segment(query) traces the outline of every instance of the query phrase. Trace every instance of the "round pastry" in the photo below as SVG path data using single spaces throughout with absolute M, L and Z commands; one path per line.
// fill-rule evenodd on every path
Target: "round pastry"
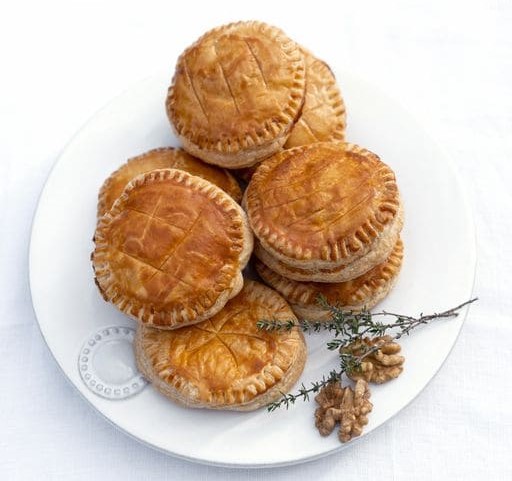
M 279 29 L 257 21 L 245 21 L 218 27 L 205 34 L 180 56 L 166 102 L 168 117 L 187 151 L 203 160 L 223 167 L 238 168 L 250 166 L 278 151 L 284 144 L 301 111 L 305 95 L 305 64 L 300 48 Z
M 220 169 L 205 163 L 191 156 L 183 150 L 170 147 L 154 149 L 130 159 L 118 169 L 105 181 L 100 190 L 98 200 L 98 218 L 110 209 L 114 202 L 121 194 L 128 183 L 136 176 L 152 170 L 168 168 L 180 169 L 209 181 L 221 188 L 239 203 L 242 196 L 240 187 L 234 177 L 224 169 Z
M 162 169 L 142 174 L 131 181 L 109 211 L 99 220 L 94 239 L 96 243 L 92 258 L 97 285 L 105 300 L 110 301 L 125 313 L 145 324 L 164 329 L 171 329 L 203 321 L 218 312 L 244 286 L 241 271 L 245 266 L 252 251 L 252 237 L 245 214 L 239 205 L 222 190 L 209 182 L 180 170 Z
M 285 149 L 321 141 L 343 141 L 345 137 L 346 117 L 345 106 L 334 75 L 327 64 L 303 49 L 303 53 L 306 64 L 306 79 L 305 102 L 300 116 L 293 128 L 284 146 Z
M 265 282 L 276 290 L 289 302 L 299 319 L 318 320 L 330 320 L 330 312 L 319 305 L 318 300 L 321 295 L 332 305 L 336 305 L 347 310 L 371 309 L 387 295 L 394 285 L 401 268 L 403 257 L 403 242 L 399 239 L 389 257 L 383 262 L 361 276 L 346 282 L 336 283 L 298 282 L 284 277 L 275 272 L 260 261 L 256 261 L 256 270 Z
M 245 411 L 254 410 L 275 400 L 292 387 L 302 373 L 307 354 L 306 345 L 302 332 L 297 328 L 284 332 L 258 330 L 256 322 L 262 319 L 283 321 L 296 319 L 289 305 L 272 289 L 253 281 L 246 281 L 244 288 L 235 298 L 231 299 L 221 311 L 205 322 L 173 331 L 164 331 L 141 326 L 137 332 L 135 342 L 135 353 L 139 370 L 162 394 L 176 402 L 189 407 Z
M 396 243 L 396 233 L 401 229 L 400 198 L 394 173 L 378 156 L 356 145 L 339 142 L 320 142 L 283 151 L 266 160 L 259 166 L 245 192 L 243 203 L 246 209 L 252 229 L 264 249 L 275 258 L 290 266 L 313 270 L 338 267 L 349 264 L 373 251 L 386 251 L 381 247 Z

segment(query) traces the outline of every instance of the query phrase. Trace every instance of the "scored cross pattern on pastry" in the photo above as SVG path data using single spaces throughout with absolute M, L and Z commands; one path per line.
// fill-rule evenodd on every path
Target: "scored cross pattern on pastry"
M 152 171 L 134 179 L 108 213 L 100 219 L 95 237 L 96 247 L 93 258 L 97 281 L 103 296 L 128 314 L 146 323 L 164 328 L 173 328 L 205 319 L 221 309 L 223 305 L 241 289 L 241 271 L 247 262 L 252 246 L 252 237 L 243 211 L 233 199 L 209 182 L 181 171 L 169 169 Z
M 246 281 L 243 290 L 226 304 L 223 310 L 204 322 L 172 331 L 166 331 L 143 327 L 138 331 L 135 346 L 136 355 L 139 368 L 144 375 L 161 392 L 172 399 L 189 406 L 243 410 L 254 409 L 272 400 L 294 383 L 303 369 L 306 353 L 306 348 L 302 332 L 297 329 L 282 333 L 257 330 L 257 321 L 263 319 L 289 320 L 295 318 L 288 304 L 275 292 L 255 281 Z
M 263 162 L 247 187 L 245 203 L 251 225 L 263 248 L 276 258 L 295 266 L 315 268 L 340 266 L 347 263 L 345 259 L 365 254 L 374 241 L 379 239 L 384 230 L 391 227 L 399 216 L 400 202 L 395 176 L 391 169 L 374 154 L 356 146 L 339 142 L 323 142 L 284 151 Z M 397 231 L 390 248 L 394 244 L 399 230 L 397 226 Z
M 168 116 L 187 151 L 210 163 L 231 168 L 249 166 L 279 150 L 283 145 L 299 115 L 305 97 L 305 63 L 298 46 L 278 29 L 259 22 L 249 21 L 226 25 L 208 32 L 182 54 L 178 60 L 176 71 L 166 102 Z
M 211 350 L 211 347 L 207 344 L 218 342 L 220 346 L 225 348 L 233 361 L 235 368 L 239 369 L 239 363 L 237 358 L 237 354 L 246 355 L 247 350 L 257 351 L 255 344 L 251 345 L 251 341 L 256 340 L 265 343 L 273 340 L 256 334 L 253 329 L 242 331 L 236 321 L 236 316 L 242 316 L 242 323 L 247 323 L 247 315 L 244 308 L 223 319 L 222 317 L 217 321 L 218 326 L 213 325 L 212 319 L 205 321 L 200 325 L 193 325 L 189 329 L 195 329 L 212 335 L 208 337 L 204 334 L 198 334 L 204 337 L 204 342 L 190 350 L 186 351 L 189 356 L 195 355 L 201 349 Z M 262 318 L 266 318 L 272 313 L 268 312 L 259 312 Z M 271 358 L 273 353 L 266 345 L 264 350 L 268 350 Z M 239 329 L 238 332 L 228 331 L 230 328 Z M 257 316 L 253 316 L 255 325 L 258 318 Z M 271 346 L 275 348 L 275 343 L 271 341 Z M 230 340 L 230 335 L 235 337 Z
M 155 202 L 153 210 L 149 213 L 129 207 L 125 208 L 127 212 L 143 216 L 146 220 L 139 237 L 136 235 L 137 229 L 134 227 L 134 235 L 128 238 L 123 238 L 119 252 L 129 257 L 136 259 L 140 262 L 154 269 L 154 273 L 148 278 L 146 282 L 150 282 L 159 272 L 190 287 L 194 287 L 191 283 L 184 280 L 176 275 L 176 268 L 180 266 L 169 261 L 182 244 L 186 242 L 192 234 L 193 230 L 199 222 L 204 206 L 204 201 L 199 207 L 199 211 L 189 227 L 184 227 L 170 222 L 162 218 L 156 216 L 160 204 L 163 196 L 159 196 Z M 151 253 L 144 247 L 147 246 L 146 237 L 149 231 L 150 236 L 158 235 L 161 224 L 174 229 L 178 229 L 182 233 L 181 238 L 168 240 L 171 247 L 168 253 L 164 254 L 162 261 L 155 266 Z M 164 282 L 159 293 L 166 292 L 166 296 L 171 293 L 174 286 L 170 280 L 164 278 Z M 138 224 L 136 219 L 129 221 L 135 226 Z M 175 270 L 170 270 L 173 266 Z M 127 252 L 130 250 L 134 252 Z
M 289 95 L 283 85 L 279 85 L 280 68 L 274 65 L 275 61 L 269 57 L 269 39 L 249 39 L 246 35 L 256 35 L 248 29 L 240 32 L 228 31 L 223 35 L 212 35 L 204 40 L 200 46 L 195 47 L 194 54 L 185 57 L 183 61 L 184 70 L 192 92 L 206 119 L 217 118 L 226 114 L 215 109 L 221 106 L 237 118 L 233 120 L 256 124 L 260 117 L 263 122 L 273 120 L 268 117 L 269 112 L 279 112 L 280 108 L 279 102 Z M 269 63 L 264 66 L 259 58 L 261 54 Z M 258 101 L 258 109 L 254 107 Z M 215 89 L 209 85 L 215 84 Z M 201 60 L 205 62 L 197 65 Z M 268 127 L 273 128 L 269 122 Z M 203 75 L 208 72 L 208 77 Z

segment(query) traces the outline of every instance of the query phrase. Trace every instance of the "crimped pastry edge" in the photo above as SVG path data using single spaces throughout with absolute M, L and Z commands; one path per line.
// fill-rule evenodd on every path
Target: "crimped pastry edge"
M 254 250 L 254 254 L 257 258 L 271 269 L 282 276 L 295 281 L 308 282 L 308 281 L 329 283 L 336 282 L 344 282 L 364 274 L 371 269 L 385 260 L 391 253 L 400 235 L 403 224 L 403 209 L 400 207 L 398 215 L 381 233 L 379 237 L 375 240 L 369 252 L 349 263 L 331 268 L 320 267 L 314 268 L 299 268 L 295 266 L 289 266 L 284 262 L 276 258 L 270 253 L 264 249 L 257 239 L 255 241 Z
M 291 306 L 298 319 L 302 320 L 323 321 L 329 321 L 331 318 L 329 312 L 322 309 L 316 306 L 306 306 L 298 304 L 291 304 Z M 366 303 L 352 306 L 343 306 L 346 311 L 360 311 L 364 309 L 369 310 L 385 299 L 396 283 L 398 278 L 398 275 L 391 280 L 391 281 L 380 288 L 372 297 L 368 299 Z
M 255 265 L 258 273 L 266 283 L 276 290 L 289 302 L 298 318 L 319 321 L 325 321 L 330 319 L 330 312 L 318 305 L 317 301 L 312 299 L 315 295 L 315 289 L 309 287 L 307 282 L 303 283 L 287 279 L 274 272 L 264 264 L 260 262 Z M 399 239 L 387 260 L 377 286 L 372 286 L 370 282 L 364 283 L 351 297 L 350 302 L 344 303 L 339 302 L 339 306 L 348 311 L 359 311 L 363 309 L 371 309 L 379 302 L 384 299 L 394 286 L 401 270 L 402 266 L 404 253 L 403 242 Z
M 364 282 L 358 289 L 351 293 L 350 298 L 337 300 L 343 308 L 350 308 L 356 306 L 360 308 L 365 306 L 369 307 L 372 301 L 382 288 L 391 282 L 397 276 L 401 269 L 404 255 L 404 248 L 402 240 L 398 239 L 392 251 L 383 262 L 373 267 L 379 269 L 379 271 L 364 279 Z M 304 307 L 319 308 L 320 311 L 324 311 L 318 304 L 317 294 L 321 291 L 320 283 L 312 286 L 310 282 L 301 282 L 292 280 L 282 276 L 267 266 L 262 261 L 257 261 L 255 266 L 258 273 L 265 283 L 270 286 L 282 295 L 287 302 Z M 332 282 L 330 285 L 343 287 L 344 282 Z M 362 275 L 367 276 L 368 272 Z
M 346 108 L 340 88 L 337 83 L 336 78 L 332 70 L 326 62 L 312 54 L 310 51 L 301 46 L 300 48 L 305 59 L 306 69 L 306 95 L 308 86 L 308 72 L 313 69 L 320 73 L 325 78 L 325 83 L 329 89 L 329 104 L 333 111 L 336 121 L 332 122 L 333 126 L 333 130 L 329 139 L 323 139 L 327 141 L 345 141 L 345 133 L 347 122 Z M 284 145 L 284 149 L 288 149 L 301 145 L 293 142 L 293 133 L 294 125 Z M 297 124 L 304 115 L 303 111 L 297 121 Z
M 227 137 L 206 140 L 191 132 L 188 128 L 174 112 L 174 87 L 176 80 L 176 72 L 171 82 L 165 104 L 168 117 L 175 133 L 179 137 L 187 151 L 207 162 L 224 167 L 233 168 L 249 167 L 278 151 L 284 144 L 293 126 L 299 117 L 304 103 L 306 79 L 305 64 L 299 45 L 287 36 L 281 29 L 259 21 L 239 21 L 216 27 L 207 32 L 200 37 L 181 54 L 177 62 L 176 70 L 189 52 L 211 36 L 240 27 L 254 28 L 258 29 L 265 35 L 269 35 L 290 57 L 290 61 L 296 64 L 293 86 L 290 90 L 288 105 L 281 112 L 287 116 L 287 122 L 273 123 L 277 128 L 277 133 L 266 127 L 262 129 L 263 135 L 258 135 L 247 132 L 237 138 Z
M 95 282 L 104 300 L 113 304 L 120 310 L 130 317 L 146 325 L 162 329 L 173 329 L 197 323 L 207 319 L 222 309 L 226 302 L 237 294 L 243 288 L 243 279 L 241 271 L 245 268 L 253 249 L 253 237 L 245 213 L 232 197 L 215 185 L 206 180 L 178 169 L 158 169 L 139 175 L 130 181 L 121 195 L 107 213 L 99 219 L 94 237 L 95 248 L 91 256 L 95 278 Z M 150 302 L 142 302 L 124 294 L 120 289 L 109 267 L 109 262 L 107 258 L 108 245 L 104 239 L 103 233 L 113 220 L 122 210 L 122 205 L 127 200 L 131 190 L 145 184 L 168 179 L 174 179 L 189 186 L 193 186 L 206 194 L 208 198 L 224 208 L 228 212 L 234 210 L 240 219 L 241 239 L 236 242 L 241 244 L 239 256 L 238 272 L 234 274 L 229 289 L 219 292 L 216 300 L 207 310 L 203 307 L 209 300 L 202 303 L 198 301 L 195 306 L 190 306 L 189 310 L 195 313 L 191 316 L 182 314 L 179 310 L 163 311 L 155 310 Z
M 152 365 L 151 361 L 147 355 L 143 345 L 143 338 L 145 326 L 138 327 L 134 342 L 135 357 L 138 369 L 149 382 L 164 396 L 181 405 L 193 408 L 205 408 L 217 410 L 253 411 L 281 397 L 283 392 L 287 392 L 296 383 L 304 368 L 307 356 L 307 347 L 304 336 L 301 330 L 297 328 L 275 335 L 288 336 L 286 340 L 295 340 L 297 345 L 295 352 L 295 358 L 290 362 L 290 366 L 279 381 L 265 391 L 244 402 L 226 403 L 212 403 L 189 398 L 182 391 L 194 391 L 195 386 L 177 375 L 175 384 L 180 384 L 181 390 L 172 384 L 162 379 Z M 260 283 L 253 281 L 246 281 L 246 288 L 251 288 L 261 292 L 256 292 L 256 298 L 266 297 L 268 299 L 271 295 L 273 304 L 286 305 L 289 311 L 286 316 L 277 316 L 276 319 L 287 320 L 296 320 L 290 305 L 274 290 Z M 254 381 L 267 383 L 264 376 L 260 374 Z M 268 368 L 268 372 L 272 371 L 272 366 Z
M 183 149 L 176 147 L 169 146 L 165 147 L 159 147 L 151 149 L 136 156 L 130 158 L 109 175 L 100 188 L 98 195 L 97 214 L 98 219 L 109 210 L 107 199 L 107 193 L 110 188 L 112 183 L 116 177 L 121 172 L 132 162 L 136 162 L 151 155 L 162 152 L 175 152 L 178 154 L 182 152 L 188 155 L 191 155 Z M 233 198 L 238 203 L 240 203 L 242 198 L 242 192 L 238 183 L 234 176 L 229 171 L 223 170 L 230 184 L 230 190 L 225 192 Z M 199 163 L 202 160 L 197 159 Z M 182 169 L 175 168 L 178 170 L 184 170 Z M 172 169 L 176 167 L 168 167 Z
M 195 144 L 186 137 L 176 131 L 175 133 L 181 141 L 185 150 L 194 156 L 199 158 L 207 163 L 228 169 L 239 169 L 253 166 L 277 152 L 282 148 L 288 137 L 289 130 L 267 143 L 263 144 L 235 152 L 219 152 L 206 150 Z
M 401 202 L 395 175 L 392 169 L 375 154 L 360 146 L 350 143 L 330 141 L 305 145 L 282 151 L 261 163 L 251 179 L 242 199 L 242 206 L 246 210 L 252 230 L 265 250 L 274 257 L 292 266 L 307 269 L 332 268 L 348 264 L 357 258 L 367 254 L 373 247 L 374 241 L 390 222 L 386 218 L 382 212 L 392 212 L 396 218 L 400 208 Z M 285 235 L 279 235 L 273 232 L 263 221 L 258 211 L 262 209 L 257 193 L 253 192 L 258 182 L 275 167 L 292 155 L 323 146 L 336 146 L 346 151 L 359 154 L 367 159 L 381 165 L 377 171 L 381 176 L 386 189 L 386 197 L 381 203 L 377 212 L 354 232 L 351 237 L 342 239 L 335 243 L 328 243 L 316 249 L 306 248 L 296 243 L 290 242 Z

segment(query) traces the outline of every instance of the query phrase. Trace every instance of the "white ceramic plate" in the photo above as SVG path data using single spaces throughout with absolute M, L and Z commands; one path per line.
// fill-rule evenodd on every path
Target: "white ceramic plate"
M 321 438 L 313 424 L 314 403 L 299 403 L 292 409 L 269 413 L 264 409 L 251 413 L 222 412 L 182 408 L 165 399 L 149 386 L 139 394 L 123 400 L 110 400 L 97 396 L 84 386 L 77 368 L 77 357 L 83 343 L 92 333 L 105 326 L 134 326 L 134 322 L 103 301 L 94 285 L 90 259 L 96 216 L 97 192 L 104 179 L 128 158 L 154 147 L 177 144 L 165 115 L 164 101 L 170 76 L 160 75 L 149 79 L 120 95 L 92 118 L 65 149 L 52 171 L 40 199 L 33 226 L 30 253 L 30 280 L 34 307 L 43 336 L 60 367 L 74 386 L 104 417 L 129 435 L 161 451 L 186 459 L 209 464 L 258 467 L 290 464 L 312 459 L 344 449 L 335 435 Z M 399 280 L 394 290 L 380 307 L 407 314 L 446 309 L 469 299 L 473 286 L 475 259 L 473 223 L 455 174 L 447 157 L 403 109 L 372 86 L 346 73 L 338 73 L 348 112 L 348 139 L 378 153 L 396 172 L 404 203 L 406 216 L 404 232 L 405 260 Z M 466 312 L 456 319 L 440 322 L 417 331 L 402 342 L 406 363 L 405 371 L 397 380 L 372 389 L 373 411 L 363 437 L 387 421 L 411 401 L 434 376 L 454 345 Z M 308 338 L 309 358 L 300 382 L 309 383 L 336 366 L 336 354 L 323 348 L 326 336 L 315 335 Z

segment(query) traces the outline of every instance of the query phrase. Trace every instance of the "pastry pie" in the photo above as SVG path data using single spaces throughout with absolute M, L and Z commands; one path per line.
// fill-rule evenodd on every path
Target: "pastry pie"
M 373 251 L 381 251 L 383 246 L 387 247 L 393 237 L 395 242 L 402 223 L 399 192 L 393 171 L 374 154 L 356 145 L 339 142 L 322 142 L 283 151 L 266 160 L 259 166 L 245 192 L 243 203 L 247 211 L 250 224 L 262 247 L 273 257 L 290 266 L 308 270 L 329 269 L 349 264 Z
M 346 119 L 345 106 L 334 76 L 328 65 L 303 49 L 306 66 L 306 79 L 305 102 L 300 116 L 284 146 L 285 149 L 321 141 L 343 141 L 345 136 Z
M 128 182 L 138 175 L 152 170 L 168 168 L 180 169 L 205 179 L 216 185 L 233 197 L 239 203 L 242 195 L 236 179 L 224 169 L 220 169 L 205 163 L 191 156 L 183 150 L 170 147 L 154 149 L 130 159 L 118 169 L 105 181 L 100 190 L 98 201 L 98 218 L 108 211 L 115 201 L 121 194 Z
M 99 220 L 95 235 L 95 247 L 92 260 L 97 284 L 105 300 L 110 301 L 126 314 L 146 324 L 164 329 L 171 329 L 203 321 L 218 312 L 243 286 L 242 270 L 245 266 L 252 250 L 252 237 L 245 214 L 239 205 L 222 190 L 209 182 L 180 170 L 162 169 L 142 174 L 131 181 L 109 211 Z
M 256 269 L 264 281 L 279 292 L 291 305 L 299 319 L 326 320 L 330 319 L 330 313 L 319 305 L 318 300 L 319 296 L 324 296 L 331 305 L 336 305 L 349 310 L 371 309 L 388 294 L 395 282 L 401 268 L 403 257 L 403 245 L 401 240 L 399 239 L 388 258 L 383 262 L 361 276 L 345 282 L 337 283 L 297 282 L 279 275 L 260 261 L 256 261 Z
M 164 331 L 142 326 L 138 329 L 135 341 L 135 353 L 139 370 L 160 392 L 177 403 L 190 407 L 247 411 L 256 409 L 277 399 L 294 385 L 303 370 L 307 353 L 303 333 L 296 328 L 285 332 L 269 332 L 258 329 L 256 324 L 259 319 L 296 320 L 290 306 L 272 289 L 253 281 L 246 281 L 244 288 L 236 297 L 230 300 L 222 310 L 210 319 L 199 324 L 172 331 Z
M 278 151 L 284 144 L 300 114 L 305 99 L 305 63 L 300 48 L 279 29 L 257 21 L 245 21 L 218 27 L 205 34 L 183 53 L 178 60 L 173 82 L 169 89 L 166 105 L 168 116 L 185 149 L 193 155 L 206 161 L 223 167 L 238 168 L 250 166 Z

